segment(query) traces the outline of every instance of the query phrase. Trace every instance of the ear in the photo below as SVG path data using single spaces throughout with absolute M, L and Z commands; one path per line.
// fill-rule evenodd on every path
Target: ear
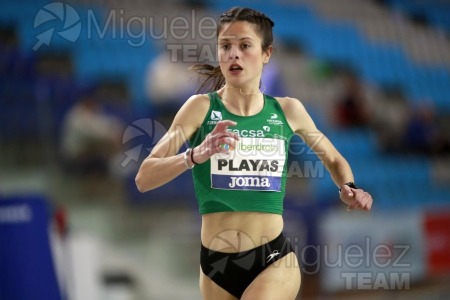
M 271 46 L 273 45 L 269 46 L 267 50 L 263 52 L 263 63 L 266 64 L 268 63 L 272 54 L 273 50 L 273 46 Z

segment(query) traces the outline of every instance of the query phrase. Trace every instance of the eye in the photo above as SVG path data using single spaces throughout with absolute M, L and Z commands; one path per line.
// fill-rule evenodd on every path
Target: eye
M 225 50 L 228 50 L 230 47 L 230 45 L 228 44 L 222 44 L 220 47 Z
M 242 49 L 246 49 L 251 47 L 251 45 L 247 43 L 243 44 L 241 46 Z

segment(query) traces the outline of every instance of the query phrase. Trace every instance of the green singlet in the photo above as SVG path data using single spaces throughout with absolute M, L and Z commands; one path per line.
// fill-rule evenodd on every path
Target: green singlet
M 239 135 L 240 141 L 236 144 L 236 148 L 225 153 L 219 153 L 212 156 L 208 161 L 193 168 L 193 177 L 196 196 L 201 214 L 220 212 L 261 212 L 283 214 L 283 201 L 285 193 L 288 148 L 290 139 L 294 134 L 286 119 L 281 107 L 276 99 L 264 94 L 264 106 L 262 110 L 253 116 L 239 116 L 228 111 L 217 93 L 213 92 L 208 95 L 210 99 L 210 107 L 199 129 L 189 141 L 191 147 L 197 147 L 221 120 L 231 120 L 238 123 L 227 129 Z

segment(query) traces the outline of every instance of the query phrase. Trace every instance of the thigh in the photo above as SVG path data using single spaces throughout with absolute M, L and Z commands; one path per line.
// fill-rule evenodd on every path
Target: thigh
M 200 267 L 200 277 L 199 282 L 201 294 L 203 299 L 206 300 L 235 300 L 238 299 L 219 286 L 203 273 L 203 272 Z
M 256 277 L 254 281 L 247 287 L 241 299 L 244 300 L 256 299 L 261 300 L 294 300 L 299 292 L 301 280 L 301 277 L 299 265 L 297 258 L 294 252 L 290 253 L 268 267 Z

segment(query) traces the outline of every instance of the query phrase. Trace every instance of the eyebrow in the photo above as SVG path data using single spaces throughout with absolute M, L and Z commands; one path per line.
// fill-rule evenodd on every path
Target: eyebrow
M 238 40 L 240 41 L 248 39 L 253 41 L 254 40 L 250 37 L 243 37 Z M 229 41 L 230 39 L 230 38 L 220 38 L 219 41 Z M 231 40 L 232 39 L 234 38 L 231 38 Z

